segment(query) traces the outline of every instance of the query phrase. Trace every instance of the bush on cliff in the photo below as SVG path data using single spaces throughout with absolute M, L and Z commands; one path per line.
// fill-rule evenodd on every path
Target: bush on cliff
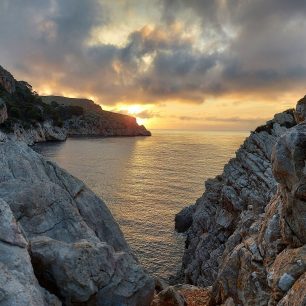
M 8 115 L 8 120 L 1 125 L 1 127 L 8 131 L 12 130 L 12 126 L 16 123 L 20 124 L 25 128 L 30 128 L 33 123 L 43 122 L 47 120 L 51 120 L 55 126 L 63 127 L 63 121 L 75 116 L 82 116 L 84 112 L 83 108 L 78 106 L 62 106 L 55 102 L 49 105 L 44 103 L 41 98 L 32 88 L 29 84 L 23 81 L 21 81 L 16 83 L 16 91 L 12 94 L 8 93 L 0 84 L 0 96 L 4 101 L 6 103 Z

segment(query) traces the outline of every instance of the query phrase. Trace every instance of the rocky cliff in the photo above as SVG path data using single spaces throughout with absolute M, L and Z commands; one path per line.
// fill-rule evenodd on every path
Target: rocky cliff
M 80 181 L 53 163 L 46 160 L 22 142 L 9 140 L 4 134 L 0 132 L 0 264 L 0 306 L 23 305 L 39 306 L 60 305 L 139 306 L 149 305 L 154 292 L 154 282 L 139 265 L 126 242 L 121 231 L 104 203 Z
M 84 111 L 82 115 L 78 116 L 73 116 L 64 120 L 63 126 L 67 132 L 67 136 L 100 136 L 104 137 L 113 136 L 150 136 L 151 134 L 143 125 L 139 126 L 137 123 L 136 118 L 126 115 L 102 110 L 102 108 L 91 100 L 86 99 L 72 98 L 53 96 L 42 96 L 43 101 L 49 104 L 54 105 L 58 104 L 59 107 L 81 107 Z
M 305 197 L 306 127 L 305 119 L 306 97 L 298 102 L 295 113 L 291 110 L 275 115 L 274 119 L 253 131 L 237 152 L 235 157 L 225 166 L 222 174 L 206 182 L 204 195 L 199 198 L 194 206 L 184 210 L 176 216 L 177 229 L 183 231 L 187 229 L 186 249 L 183 259 L 182 274 L 185 282 L 202 287 L 212 286 L 212 297 L 210 304 L 215 305 L 306 305 L 306 245 L 306 206 Z
M 37 142 L 52 140 L 58 140 L 63 141 L 69 136 L 100 136 L 104 137 L 111 136 L 149 136 L 152 134 L 143 126 L 139 126 L 134 117 L 103 111 L 100 106 L 90 100 L 84 99 L 76 99 L 56 96 L 40 97 L 32 88 L 29 84 L 23 81 L 18 81 L 7 71 L 0 66 L 0 130 L 8 134 L 14 139 L 22 140 L 30 144 Z

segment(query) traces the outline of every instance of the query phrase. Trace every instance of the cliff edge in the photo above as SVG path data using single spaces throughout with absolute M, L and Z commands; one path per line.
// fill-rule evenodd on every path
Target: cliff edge
M 145 306 L 151 304 L 154 288 L 154 281 L 140 266 L 124 238 L 122 233 L 105 204 L 80 181 L 34 151 L 23 142 L 13 141 L 0 132 L 0 263 L 0 305 L 5 306 L 20 305 L 43 306 L 76 305 L 123 306 Z
M 222 174 L 206 182 L 204 195 L 197 200 L 196 204 L 184 210 L 176 216 L 176 226 L 179 231 L 187 230 L 186 247 L 183 259 L 182 272 L 183 281 L 201 287 L 211 287 L 212 297 L 208 305 L 306 305 L 306 239 L 306 201 L 305 191 L 306 179 L 305 175 L 306 151 L 306 97 L 298 102 L 296 111 L 291 110 L 275 115 L 273 119 L 251 133 L 237 152 L 235 157 L 225 166 Z
M 25 141 L 26 143 L 30 144 L 52 140 L 57 140 L 64 141 L 69 136 L 99 136 L 103 137 L 118 136 L 150 136 L 151 134 L 144 126 L 138 125 L 136 119 L 130 116 L 104 111 L 101 107 L 90 100 L 86 99 L 76 99 L 56 96 L 40 97 L 33 89 L 31 85 L 24 81 L 16 81 L 13 75 L 0 66 L 0 130 L 10 135 L 11 138 Z

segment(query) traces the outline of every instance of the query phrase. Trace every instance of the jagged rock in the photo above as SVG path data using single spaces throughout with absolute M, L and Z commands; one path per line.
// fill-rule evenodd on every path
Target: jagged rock
M 66 129 L 55 126 L 49 121 L 46 121 L 42 123 L 37 123 L 29 128 L 25 129 L 21 124 L 15 124 L 13 127 L 13 133 L 9 134 L 9 137 L 14 140 L 23 141 L 29 145 L 34 145 L 32 144 L 41 142 L 50 141 L 63 141 L 67 139 L 67 133 Z
M 22 228 L 25 239 L 30 242 L 30 253 L 32 257 L 34 271 L 41 285 L 50 292 L 58 296 L 62 301 L 80 303 L 84 305 L 129 305 L 142 306 L 149 305 L 154 291 L 154 280 L 147 275 L 139 265 L 126 242 L 121 231 L 104 203 L 86 187 L 83 183 L 52 163 L 48 161 L 21 142 L 8 140 L 0 143 L 0 198 L 8 204 L 16 220 Z M 9 231 L 3 227 L 8 222 L 0 222 L 0 235 Z M 24 279 L 20 279 L 21 285 L 26 286 Z M 17 239 L 14 235 L 10 235 L 11 239 Z M 33 267 L 28 263 L 28 269 Z
M 155 298 L 151 306 L 187 306 L 187 305 L 183 297 L 173 286 L 169 286 L 158 294 Z
M 7 112 L 7 108 L 5 103 L 0 97 L 0 124 L 1 124 L 6 121 L 8 117 Z
M 230 250 L 240 243 L 242 237 L 251 230 L 251 225 L 258 216 L 264 212 L 265 207 L 276 191 L 276 182 L 272 175 L 270 158 L 273 146 L 278 138 L 286 129 L 285 125 L 294 125 L 294 120 L 292 112 L 286 112 L 282 119 L 272 120 L 272 128 L 268 131 L 264 129 L 252 133 L 237 152 L 236 157 L 225 166 L 223 174 L 214 179 L 205 182 L 205 192 L 201 198 L 197 200 L 191 226 L 187 233 L 186 249 L 183 259 L 183 269 L 186 282 L 205 287 L 213 284 L 217 276 L 220 258 L 226 248 L 225 241 L 231 241 Z M 247 222 L 247 226 L 239 226 L 245 224 L 242 213 L 252 210 L 253 217 Z
M 306 273 L 304 273 L 294 284 L 287 294 L 285 296 L 277 305 L 280 306 L 302 306 L 306 305 L 306 292 L 305 288 L 306 280 Z
M 64 126 L 69 136 L 101 136 L 105 137 L 112 136 L 151 136 L 151 133 L 142 125 L 138 125 L 136 118 L 126 115 L 102 110 L 101 106 L 88 99 L 71 98 L 55 96 L 44 96 L 42 98 L 44 102 L 50 104 L 55 102 L 63 106 L 78 106 L 84 109 L 84 116 L 75 116 L 65 121 Z
M 301 122 L 305 121 L 306 117 L 306 95 L 305 97 L 299 100 L 297 104 L 296 109 L 294 113 L 295 119 L 297 123 L 301 123 Z
M 183 260 L 183 271 L 187 282 L 202 286 L 213 285 L 213 296 L 216 305 L 283 305 L 305 305 L 305 281 L 306 194 L 305 188 L 306 182 L 306 122 L 296 125 L 292 110 L 277 115 L 264 126 L 259 127 L 246 140 L 236 154 L 236 158 L 232 159 L 224 168 L 223 174 L 206 182 L 206 190 L 202 197 L 197 200 L 191 226 L 187 232 L 186 248 Z M 302 108 L 304 102 L 299 101 L 295 116 L 298 121 L 304 121 Z
M 125 255 L 124 253 L 115 253 L 113 248 L 105 243 L 83 240 L 73 243 L 67 243 L 41 236 L 31 240 L 31 254 L 33 265 L 39 280 L 49 289 L 54 288 L 67 303 L 85 302 L 91 299 L 91 303 L 95 302 L 99 305 L 115 304 L 115 300 L 124 304 L 135 305 L 146 304 L 145 300 L 150 298 L 150 291 L 143 292 L 143 301 L 132 296 L 131 292 L 137 292 L 149 285 L 150 280 L 143 277 L 143 273 L 140 267 L 135 267 L 134 259 Z M 106 291 L 105 287 L 111 293 L 108 301 L 102 301 L 106 299 L 99 290 Z M 128 275 L 130 283 L 128 288 L 122 281 L 122 275 Z
M 301 123 L 282 137 L 280 139 L 275 147 L 273 155 L 273 173 L 278 182 L 281 184 L 281 194 L 284 199 L 282 216 L 285 221 L 285 225 L 289 233 L 288 242 L 294 246 L 300 246 L 306 243 L 306 206 L 305 202 L 306 198 L 306 178 L 304 173 L 305 169 L 306 137 L 306 123 Z
M 155 291 L 158 293 L 162 291 L 168 287 L 167 283 L 162 279 L 158 277 L 156 277 L 154 278 L 155 282 Z
M 186 207 L 179 212 L 179 213 L 175 215 L 175 227 L 176 231 L 180 233 L 185 232 L 188 230 L 192 223 L 192 217 L 194 210 L 194 205 L 190 205 L 192 206 Z
M 31 260 L 27 250 L 28 243 L 22 232 L 22 230 L 16 221 L 8 204 L 0 198 L 0 306 L 18 306 L 22 305 L 45 306 L 58 306 L 62 304 L 57 298 L 40 287 L 32 269 Z
M 0 84 L 7 92 L 11 94 L 15 92 L 16 88 L 16 81 L 12 75 L 11 73 L 10 73 L 1 66 L 0 67 Z

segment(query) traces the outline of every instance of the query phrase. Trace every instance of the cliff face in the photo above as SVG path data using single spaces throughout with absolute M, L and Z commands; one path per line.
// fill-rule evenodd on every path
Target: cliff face
M 5 135 L 0 133 L 0 255 L 0 304 L 5 306 L 20 305 L 47 306 L 56 305 L 111 305 L 142 306 L 149 305 L 153 295 L 154 282 L 139 265 L 126 242 L 121 231 L 104 203 L 80 181 L 33 151 L 25 143 L 8 140 Z
M 143 126 L 139 126 L 134 118 L 129 116 L 103 111 L 100 106 L 87 99 L 76 99 L 56 96 L 40 97 L 32 88 L 29 84 L 23 81 L 16 81 L 12 75 L 0 66 L 0 129 L 9 134 L 14 139 L 22 140 L 29 144 L 51 140 L 58 140 L 63 141 L 69 136 L 100 136 L 104 137 L 111 136 L 149 136 L 152 134 Z
M 177 217 L 181 223 L 186 220 L 185 228 L 191 225 L 187 232 L 186 248 L 183 260 L 183 274 L 186 282 L 205 287 L 213 285 L 213 305 L 238 305 L 305 305 L 306 301 L 306 251 L 305 247 L 306 227 L 305 177 L 306 145 L 306 123 L 297 125 L 292 110 L 277 115 L 265 125 L 258 128 L 249 136 L 231 161 L 224 168 L 224 172 L 219 176 L 206 182 L 206 189 L 203 195 L 189 211 L 190 218 L 186 218 L 186 209 Z M 305 119 L 306 99 L 299 102 L 295 116 L 299 123 Z
M 1 66 L 0 67 L 0 83 L 5 89 L 5 90 L 11 94 L 15 92 L 16 90 L 16 81 L 12 75 L 12 74 L 7 71 Z
M 107 111 L 102 110 L 102 108 L 91 100 L 85 99 L 71 98 L 52 96 L 45 96 L 42 100 L 49 104 L 56 103 L 62 106 L 67 106 L 82 107 L 84 113 L 80 116 L 74 116 L 64 121 L 64 127 L 69 136 L 100 136 L 104 137 L 113 136 L 149 136 L 152 134 L 143 126 L 139 126 L 137 123 L 136 118 L 130 116 Z

